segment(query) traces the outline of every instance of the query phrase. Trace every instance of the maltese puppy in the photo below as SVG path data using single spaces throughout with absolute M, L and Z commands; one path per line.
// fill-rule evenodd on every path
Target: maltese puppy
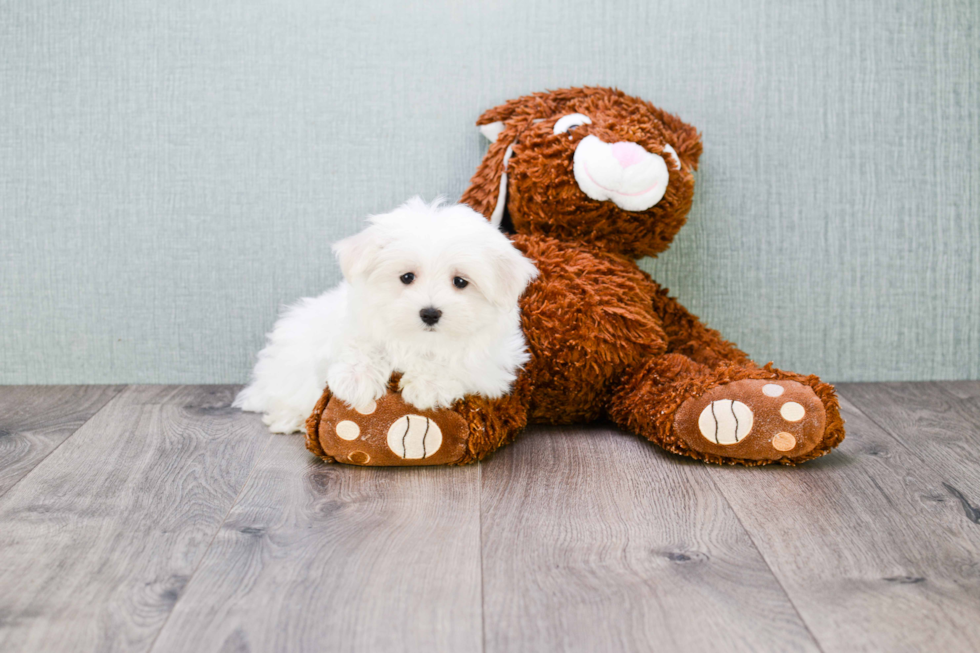
M 385 395 L 392 372 L 401 372 L 400 390 L 404 401 L 422 410 L 449 406 L 468 393 L 497 398 L 508 392 L 518 370 L 528 359 L 517 300 L 538 271 L 486 218 L 465 205 L 428 205 L 416 197 L 391 213 L 369 217 L 367 229 L 332 246 L 345 278 L 339 286 L 315 298 L 306 298 L 284 311 L 268 337 L 268 344 L 259 354 L 251 382 L 237 397 L 234 405 L 251 412 L 261 412 L 271 431 L 286 433 L 301 430 L 326 384 L 334 395 L 353 408 L 369 411 L 373 402 Z

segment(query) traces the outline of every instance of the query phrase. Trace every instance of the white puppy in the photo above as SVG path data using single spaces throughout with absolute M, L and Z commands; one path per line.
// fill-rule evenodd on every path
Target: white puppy
M 429 206 L 416 197 L 389 214 L 369 217 L 367 229 L 333 245 L 346 281 L 316 298 L 306 298 L 284 311 L 268 337 L 268 345 L 259 353 L 251 384 L 238 395 L 234 404 L 244 410 L 264 413 L 264 421 L 274 433 L 300 431 L 325 386 L 351 407 L 365 409 L 385 394 L 391 373 L 402 372 L 401 397 L 419 409 L 446 407 L 469 393 L 495 398 L 506 394 L 528 356 L 520 322 L 518 299 L 538 271 L 503 234 L 478 213 L 463 205 L 440 206 L 439 200 Z

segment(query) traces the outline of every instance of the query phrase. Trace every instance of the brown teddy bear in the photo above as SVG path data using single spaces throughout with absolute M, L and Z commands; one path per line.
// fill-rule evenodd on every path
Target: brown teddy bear
M 531 358 L 508 396 L 494 401 L 472 395 L 457 402 L 451 410 L 419 411 L 401 401 L 394 378 L 390 392 L 367 414 L 357 413 L 325 391 L 307 424 L 307 447 L 325 460 L 369 465 L 454 464 L 474 462 L 513 439 L 528 423 L 561 424 L 590 422 L 604 418 L 675 453 L 717 463 L 795 464 L 823 455 L 841 442 L 845 434 L 834 388 L 816 378 L 754 364 L 745 353 L 700 322 L 636 265 L 635 259 L 664 252 L 685 221 L 693 200 L 694 171 L 703 147 L 696 129 L 653 105 L 613 89 L 589 87 L 539 93 L 512 100 L 483 114 L 476 123 L 492 142 L 462 200 L 511 233 L 514 245 L 537 264 L 540 274 L 521 297 L 522 323 Z

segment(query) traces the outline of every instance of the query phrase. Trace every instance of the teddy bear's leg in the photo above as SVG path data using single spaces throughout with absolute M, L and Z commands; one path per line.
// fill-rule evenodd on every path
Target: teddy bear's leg
M 733 363 L 747 367 L 756 367 L 755 363 L 733 343 L 723 338 L 719 332 L 706 326 L 699 318 L 690 312 L 664 289 L 651 280 L 654 291 L 651 297 L 654 310 L 660 318 L 665 334 L 668 338 L 667 349 L 668 353 L 679 354 L 712 369 L 722 363 Z
M 834 389 L 817 378 L 774 369 L 770 364 L 763 368 L 735 363 L 722 363 L 713 368 L 673 352 L 649 361 L 628 376 L 613 395 L 607 413 L 621 427 L 644 436 L 670 451 L 711 462 L 756 465 L 773 463 L 794 464 L 820 456 L 839 444 L 845 434 Z
M 480 460 L 490 453 L 511 442 L 527 426 L 531 384 L 526 377 L 521 377 L 516 383 L 510 394 L 493 400 L 477 396 L 470 396 L 454 405 L 453 411 L 462 417 L 468 428 L 466 454 L 457 464 L 465 464 Z

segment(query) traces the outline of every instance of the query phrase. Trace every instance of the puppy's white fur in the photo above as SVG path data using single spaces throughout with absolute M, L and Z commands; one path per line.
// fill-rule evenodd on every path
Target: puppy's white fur
M 236 398 L 235 405 L 245 410 L 264 413 L 264 421 L 274 433 L 300 431 L 325 386 L 351 407 L 365 409 L 384 395 L 391 372 L 402 372 L 401 390 L 404 400 L 420 409 L 446 407 L 469 393 L 495 398 L 507 394 L 519 368 L 528 360 L 517 302 L 528 283 L 538 275 L 535 266 L 481 215 L 464 205 L 428 205 L 416 197 L 391 213 L 370 217 L 367 229 L 333 245 L 346 281 L 316 298 L 305 298 L 284 311 L 269 335 L 267 345 L 259 354 L 252 381 Z M 419 312 L 428 307 L 442 312 L 436 324 L 429 326 Z M 463 288 L 456 287 L 457 276 L 467 282 Z

